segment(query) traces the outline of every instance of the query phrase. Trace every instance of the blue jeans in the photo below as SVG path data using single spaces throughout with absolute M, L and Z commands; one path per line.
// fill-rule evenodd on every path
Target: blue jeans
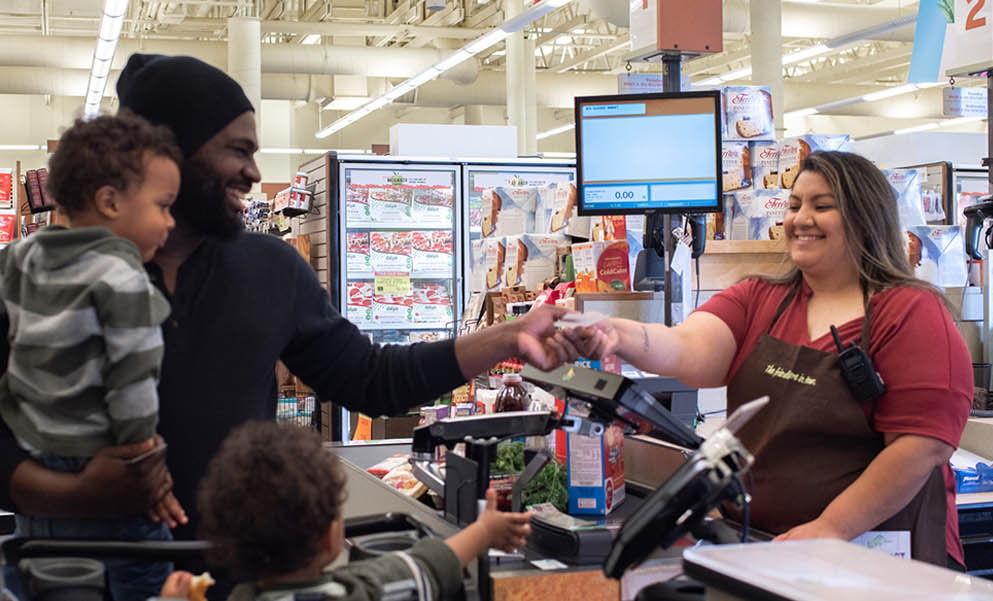
M 153 521 L 143 516 L 125 516 L 114 518 L 84 520 L 39 518 L 17 515 L 15 536 L 30 538 L 53 538 L 105 540 L 134 542 L 147 540 L 160 541 L 173 540 L 167 524 Z M 162 585 L 173 569 L 172 562 L 154 562 L 124 559 L 104 560 L 107 573 L 107 581 L 114 601 L 144 601 L 149 597 L 159 596 Z M 57 471 L 79 473 L 90 459 L 48 456 L 37 459 L 42 465 Z M 9 577 L 14 570 L 5 570 L 5 578 Z M 12 583 L 7 583 L 8 588 L 16 591 Z

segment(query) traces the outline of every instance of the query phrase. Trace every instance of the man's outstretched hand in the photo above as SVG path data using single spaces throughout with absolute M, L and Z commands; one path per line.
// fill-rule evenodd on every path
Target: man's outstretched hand
M 534 366 L 546 371 L 550 370 L 564 363 L 575 361 L 579 354 L 571 341 L 561 336 L 556 337 L 557 330 L 554 323 L 569 311 L 563 308 L 545 305 L 536 308 L 511 324 L 517 326 L 515 340 L 517 348 L 517 355 Z

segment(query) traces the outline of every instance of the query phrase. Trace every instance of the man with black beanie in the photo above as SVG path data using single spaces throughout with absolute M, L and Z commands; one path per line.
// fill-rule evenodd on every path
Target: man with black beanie
M 253 107 L 238 84 L 221 71 L 195 58 L 132 54 L 116 85 L 122 108 L 173 129 L 184 153 L 182 189 L 173 209 L 177 224 L 165 246 L 146 267 L 153 281 L 170 299 L 173 311 L 163 326 L 165 350 L 160 383 L 160 433 L 168 443 L 168 471 L 154 461 L 144 461 L 139 469 L 124 460 L 140 450 L 131 446 L 112 449 L 95 457 L 84 472 L 73 477 L 47 471 L 19 449 L 4 425 L 0 430 L 0 506 L 31 515 L 77 517 L 147 511 L 168 489 L 168 472 L 172 474 L 175 495 L 191 517 L 188 524 L 176 525 L 175 538 L 194 538 L 197 519 L 194 494 L 207 463 L 232 427 L 251 419 L 272 420 L 275 415 L 277 388 L 274 369 L 280 359 L 322 398 L 369 415 L 395 414 L 441 395 L 507 357 L 518 355 L 545 369 L 575 358 L 576 352 L 553 341 L 554 322 L 564 311 L 552 307 L 531 313 L 521 319 L 453 340 L 407 346 L 374 346 L 332 307 L 311 266 L 290 246 L 275 237 L 241 231 L 241 198 L 261 177 L 253 157 L 258 148 Z M 1 368 L 8 351 L 0 347 Z M 212 588 L 213 599 L 226 587 Z

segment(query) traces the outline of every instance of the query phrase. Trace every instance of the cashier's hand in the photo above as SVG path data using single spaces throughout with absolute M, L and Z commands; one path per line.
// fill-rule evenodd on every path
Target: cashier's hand
M 509 552 L 525 546 L 527 537 L 531 530 L 530 523 L 532 512 L 516 513 L 497 511 L 496 492 L 491 488 L 486 491 L 486 503 L 484 511 L 477 520 L 487 537 L 487 547 Z
M 809 539 L 835 539 L 848 540 L 843 533 L 824 520 L 816 519 L 815 520 L 799 525 L 779 535 L 772 540 L 777 541 Z
M 564 363 L 575 361 L 579 356 L 578 351 L 569 340 L 557 336 L 555 321 L 567 313 L 566 308 L 544 305 L 538 307 L 511 323 L 516 330 L 516 338 L 517 354 L 529 363 L 543 370 L 548 371 Z
M 556 341 L 563 345 L 568 344 L 573 348 L 584 358 L 592 360 L 600 360 L 605 356 L 615 352 L 620 342 L 619 334 L 611 319 L 606 319 L 588 327 L 567 328 L 560 331 L 556 336 Z

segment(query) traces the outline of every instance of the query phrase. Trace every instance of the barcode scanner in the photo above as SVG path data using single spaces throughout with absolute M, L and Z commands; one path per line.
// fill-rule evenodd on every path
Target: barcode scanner
M 875 369 L 871 359 L 866 351 L 853 342 L 847 348 L 843 344 L 836 328 L 833 324 L 830 328 L 832 336 L 839 352 L 838 363 L 844 380 L 857 400 L 861 403 L 873 402 L 882 396 L 885 392 L 885 385 L 882 378 Z

